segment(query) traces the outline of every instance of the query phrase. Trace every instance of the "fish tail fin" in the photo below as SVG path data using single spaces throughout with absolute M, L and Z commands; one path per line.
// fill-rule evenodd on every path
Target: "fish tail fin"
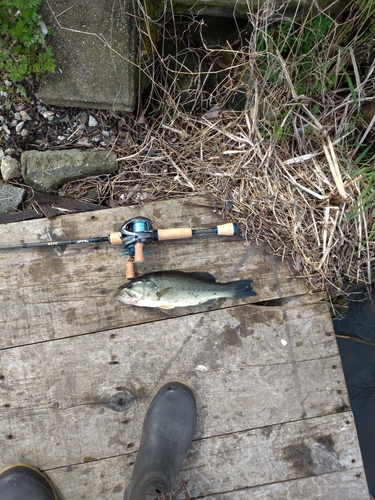
M 233 298 L 243 298 L 257 295 L 255 291 L 252 288 L 251 284 L 254 281 L 250 280 L 240 280 L 238 281 L 232 282 L 233 286 Z

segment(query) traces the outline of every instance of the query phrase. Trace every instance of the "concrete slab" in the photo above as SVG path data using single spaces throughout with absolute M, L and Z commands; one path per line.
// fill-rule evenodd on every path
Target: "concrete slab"
M 47 193 L 56 189 L 64 183 L 70 180 L 81 179 L 90 176 L 100 175 L 114 172 L 118 169 L 117 156 L 114 152 L 110 152 L 103 150 L 87 150 L 75 148 L 70 150 L 44 151 L 33 151 L 35 150 L 24 151 L 21 156 L 22 174 L 25 183 L 39 192 Z
M 42 79 L 39 94 L 42 101 L 51 105 L 101 109 L 112 109 L 118 111 L 133 111 L 136 97 L 135 88 L 136 69 L 134 65 L 136 37 L 134 19 L 131 15 L 132 9 L 132 0 L 124 0 L 116 2 L 108 0 L 77 0 L 71 4 L 63 0 L 42 0 L 41 15 L 47 26 L 54 29 L 57 35 L 50 37 L 50 43 L 53 48 L 57 66 L 56 73 L 47 75 Z

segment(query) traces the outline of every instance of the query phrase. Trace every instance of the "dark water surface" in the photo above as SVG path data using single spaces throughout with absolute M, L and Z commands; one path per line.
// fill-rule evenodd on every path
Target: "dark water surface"
M 359 296 L 356 300 L 349 302 L 349 309 L 343 319 L 334 319 L 333 323 L 336 335 L 343 335 L 362 339 L 362 341 L 346 338 L 337 337 L 337 341 L 341 358 L 355 421 L 370 493 L 375 498 L 375 290 L 370 297 L 365 300 L 365 295 Z

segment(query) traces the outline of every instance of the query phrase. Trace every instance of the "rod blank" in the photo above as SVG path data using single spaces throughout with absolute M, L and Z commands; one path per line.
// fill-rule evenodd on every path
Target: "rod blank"
M 67 240 L 44 242 L 37 242 L 16 244 L 14 245 L 0 246 L 0 250 L 9 250 L 26 248 L 39 247 L 48 247 L 63 246 L 73 244 L 99 243 L 104 242 L 108 242 L 110 237 L 95 237 L 93 238 L 85 239 Z

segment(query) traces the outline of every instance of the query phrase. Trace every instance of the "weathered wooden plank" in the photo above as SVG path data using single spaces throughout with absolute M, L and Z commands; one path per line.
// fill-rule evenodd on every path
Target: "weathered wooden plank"
M 26 249 L 0 252 L 0 289 L 2 296 L 0 311 L 0 329 L 5 333 L 0 339 L 0 348 L 104 330 L 162 319 L 165 315 L 159 311 L 120 305 L 113 297 L 115 290 L 125 282 L 124 274 L 125 258 L 119 258 L 119 250 L 106 244 L 81 246 L 73 245 L 62 249 L 56 248 Z M 139 273 L 165 269 L 204 270 L 212 273 L 220 281 L 252 277 L 258 295 L 244 301 L 220 301 L 209 309 L 241 303 L 270 300 L 304 294 L 307 290 L 306 284 L 299 278 L 295 277 L 286 264 L 265 253 L 263 246 L 249 245 L 239 237 L 211 238 L 152 243 L 145 264 L 137 266 Z M 120 222 L 141 213 L 155 220 L 155 227 L 176 225 L 193 226 L 214 226 L 223 221 L 218 215 L 205 207 L 194 208 L 186 203 L 175 201 L 162 209 L 160 204 L 147 205 L 145 209 L 123 209 L 105 210 L 89 214 L 76 214 L 48 221 L 44 219 L 27 223 L 9 224 L 0 229 L 1 244 L 10 244 L 21 240 L 28 241 L 47 239 L 48 230 L 55 239 L 105 235 L 119 226 Z M 176 309 L 170 316 L 185 315 L 193 311 L 185 309 Z M 204 306 L 192 310 L 198 312 L 208 308 Z
M 304 500 L 308 498 L 336 500 L 369 500 L 368 492 L 360 455 L 356 442 L 352 413 L 339 414 L 255 429 L 248 431 L 198 440 L 194 442 L 184 462 L 179 479 L 188 480 L 188 489 L 193 498 L 243 499 L 247 498 Z M 67 500 L 73 500 L 84 495 L 86 500 L 121 499 L 126 482 L 130 475 L 135 453 L 48 471 L 51 477 Z
M 25 211 L 8 214 L 6 214 L 0 215 L 0 224 L 6 224 L 10 223 L 26 221 L 26 220 L 35 219 L 43 217 L 43 216 L 36 211 L 32 209 L 30 209 Z
M 75 212 L 96 211 L 101 210 L 108 209 L 108 207 L 92 203 L 65 197 L 43 193 L 39 193 L 34 190 L 34 200 L 39 203 L 53 205 L 57 207 L 66 209 Z
M 363 479 L 363 468 L 355 468 L 348 470 L 335 472 L 318 476 L 312 476 L 295 480 L 270 484 L 241 490 L 231 491 L 227 493 L 216 493 L 213 495 L 201 497 L 204 500 L 250 500 L 288 500 L 306 500 L 310 499 L 317 500 L 363 500 L 367 500 L 369 498 L 365 481 Z
M 192 386 L 197 395 L 198 415 L 196 439 L 185 462 L 182 477 L 189 479 L 193 496 L 212 498 L 244 498 L 251 492 L 259 498 L 309 498 L 309 492 L 317 490 L 316 498 L 336 498 L 328 493 L 344 488 L 337 481 L 337 474 L 347 486 L 347 498 L 368 498 L 359 448 L 328 307 L 320 294 L 309 295 L 307 285 L 292 273 L 287 265 L 267 254 L 263 248 L 248 244 L 239 237 L 212 238 L 156 243 L 149 246 L 151 253 L 138 269 L 139 273 L 162 269 L 206 270 L 220 280 L 252 278 L 258 295 L 247 302 L 221 301 L 214 307 L 175 310 L 169 318 L 159 311 L 124 306 L 113 299 L 114 292 L 123 282 L 124 259 L 117 258 L 119 251 L 107 244 L 0 252 L 0 430 L 1 466 L 21 460 L 46 468 L 67 500 L 121 498 L 139 442 L 144 415 L 155 390 L 170 379 L 183 379 Z M 135 215 L 149 216 L 156 228 L 175 226 L 206 227 L 222 223 L 221 217 L 208 208 L 177 200 L 132 208 L 108 210 L 8 225 L 0 228 L 1 244 L 28 241 L 104 236 Z M 326 486 L 329 475 L 337 487 Z
M 21 456 L 34 450 L 29 439 L 38 444 L 39 450 L 32 460 L 42 461 L 43 468 L 83 462 L 86 455 L 100 459 L 122 453 L 124 443 L 134 443 L 141 432 L 142 417 L 156 388 L 171 379 L 187 380 L 198 394 L 198 437 L 206 437 L 344 411 L 350 408 L 327 304 L 319 303 L 298 307 L 290 306 L 271 308 L 247 305 L 87 335 L 7 349 L 0 352 L 1 379 L 0 420 L 0 443 L 4 460 L 11 460 L 14 455 Z M 129 408 L 123 407 L 124 412 L 115 412 L 109 402 L 126 391 L 134 398 Z M 46 433 L 60 443 L 51 456 L 49 443 L 44 438 Z M 106 429 L 107 441 L 97 439 L 98 429 Z M 116 438 L 121 431 L 121 441 Z

